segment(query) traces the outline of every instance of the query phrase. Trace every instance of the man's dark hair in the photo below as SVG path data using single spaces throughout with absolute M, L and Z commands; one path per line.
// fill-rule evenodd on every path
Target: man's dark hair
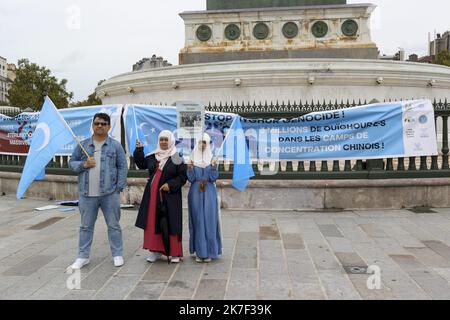
M 99 118 L 107 122 L 109 126 L 111 124 L 111 120 L 109 115 L 105 113 L 98 113 L 96 114 L 95 115 L 93 119 L 94 119 L 94 122 L 96 118 Z

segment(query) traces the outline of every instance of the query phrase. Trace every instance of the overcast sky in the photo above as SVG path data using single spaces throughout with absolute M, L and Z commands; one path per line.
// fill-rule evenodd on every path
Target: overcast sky
M 68 79 L 68 89 L 74 92 L 76 101 L 85 99 L 94 89 L 98 81 L 122 73 L 131 71 L 132 65 L 142 58 L 154 54 L 162 56 L 174 65 L 178 64 L 178 52 L 184 45 L 184 24 L 178 13 L 185 11 L 205 10 L 207 0 L 59 0 L 0 0 L 0 55 L 15 63 L 21 58 L 27 58 L 32 61 L 50 68 L 56 77 Z M 450 29 L 450 0 L 376 0 L 368 1 L 348 0 L 348 3 L 372 2 L 377 5 L 373 18 L 373 38 L 383 54 L 394 54 L 400 46 L 405 49 L 407 54 L 414 53 L 421 55 L 427 54 L 427 46 L 428 32 L 443 32 Z

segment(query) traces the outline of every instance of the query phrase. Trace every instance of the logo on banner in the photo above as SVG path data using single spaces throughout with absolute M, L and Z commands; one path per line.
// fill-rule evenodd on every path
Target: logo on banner
M 425 115 L 423 115 L 419 117 L 419 123 L 423 125 L 427 123 L 428 121 L 428 117 Z
M 406 117 L 405 119 L 405 123 L 408 125 L 412 125 L 411 126 L 415 124 L 415 122 L 416 122 L 414 118 L 410 117 Z
M 423 148 L 421 143 L 415 143 L 414 147 L 415 145 L 414 151 L 418 151 L 419 152 L 423 151 Z

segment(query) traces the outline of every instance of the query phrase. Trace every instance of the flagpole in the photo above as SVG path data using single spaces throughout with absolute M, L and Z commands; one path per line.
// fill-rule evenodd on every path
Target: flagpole
M 136 139 L 139 139 L 138 131 L 137 127 L 137 123 L 135 111 L 135 107 L 133 104 L 133 111 L 134 119 L 136 135 Z
M 229 130 L 228 130 L 226 135 L 223 141 L 224 142 L 226 141 L 228 137 L 231 133 L 231 129 L 235 127 L 233 127 L 233 126 L 238 117 L 241 117 L 238 115 L 237 114 L 231 125 Z M 224 156 L 223 158 L 223 153 L 224 143 L 222 143 L 222 145 L 219 149 L 217 153 L 220 160 L 226 160 Z M 236 129 L 232 129 L 234 130 Z M 234 141 L 233 142 L 234 144 Z
M 80 147 L 87 157 L 88 158 L 90 158 L 90 156 L 87 152 L 85 148 L 84 148 L 79 140 L 76 135 L 73 135 L 75 134 L 71 131 L 72 134 L 74 138 Z
M 90 156 L 86 150 L 82 145 L 78 138 L 74 133 L 63 117 L 61 115 L 56 107 L 55 106 L 56 112 L 66 127 L 72 135 L 82 150 L 85 154 L 87 158 L 90 158 Z M 55 105 L 53 104 L 52 104 L 53 106 Z M 48 96 L 47 97 L 48 99 Z

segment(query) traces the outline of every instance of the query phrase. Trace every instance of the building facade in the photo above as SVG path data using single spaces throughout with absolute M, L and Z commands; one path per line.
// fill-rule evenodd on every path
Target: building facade
M 430 55 L 432 56 L 436 56 L 440 53 L 445 50 L 450 51 L 450 31 L 448 31 L 443 34 L 437 34 L 435 39 L 434 40 L 430 42 Z
M 139 71 L 147 69 L 152 69 L 165 67 L 172 66 L 169 62 L 162 57 L 158 57 L 154 55 L 150 58 L 144 58 L 139 61 L 135 64 L 133 66 L 133 71 Z
M 9 79 L 8 74 L 8 66 L 7 59 L 0 56 L 0 105 L 7 104 L 8 102 L 7 95 L 13 81 Z
M 15 81 L 16 77 L 17 68 L 15 64 L 11 63 L 7 65 L 7 78 L 11 80 L 13 82 Z

